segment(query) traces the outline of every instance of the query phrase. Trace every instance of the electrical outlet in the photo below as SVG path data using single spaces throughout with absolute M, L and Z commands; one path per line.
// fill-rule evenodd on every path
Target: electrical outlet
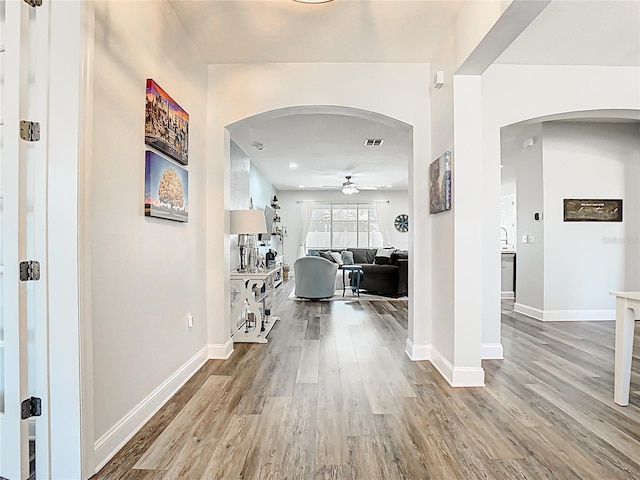
M 187 327 L 190 328 L 193 326 L 193 316 L 190 312 L 188 315 L 187 313 Z

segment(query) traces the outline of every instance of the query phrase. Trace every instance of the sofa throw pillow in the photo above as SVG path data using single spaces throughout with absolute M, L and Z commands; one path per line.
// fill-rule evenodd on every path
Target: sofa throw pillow
M 376 253 L 376 257 L 384 257 L 389 258 L 391 255 L 395 250 L 395 248 L 379 248 Z
M 390 257 L 382 256 L 376 256 L 374 262 L 374 264 L 379 265 L 386 265 L 390 263 Z
M 352 252 L 345 250 L 341 252 L 341 256 L 343 264 L 344 265 L 353 265 L 354 263 L 354 256 Z
M 331 252 L 329 251 L 319 251 L 318 253 L 321 257 L 326 259 L 334 263 L 336 263 L 334 257 L 331 256 Z
M 343 261 L 340 253 L 336 252 L 329 252 L 335 263 L 336 263 L 340 266 L 343 265 Z
M 389 263 L 390 264 L 396 265 L 398 260 L 402 259 L 407 260 L 408 258 L 408 251 L 398 250 L 397 250 L 390 256 Z

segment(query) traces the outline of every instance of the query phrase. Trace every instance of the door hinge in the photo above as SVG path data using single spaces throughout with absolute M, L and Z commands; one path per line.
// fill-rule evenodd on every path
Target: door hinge
M 24 0 L 29 6 L 34 7 L 42 6 L 43 0 Z
M 41 123 L 23 120 L 20 123 L 20 139 L 31 142 L 35 142 L 40 140 L 40 124 Z
M 30 397 L 29 399 L 25 400 L 21 404 L 21 417 L 23 420 L 31 417 L 38 416 L 42 416 L 42 402 L 41 398 L 35 397 Z
M 40 279 L 40 263 L 37 261 L 24 261 L 20 263 L 20 281 L 35 281 Z

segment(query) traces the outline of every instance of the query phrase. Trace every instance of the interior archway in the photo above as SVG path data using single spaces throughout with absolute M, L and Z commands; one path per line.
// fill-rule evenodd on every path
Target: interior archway
M 385 194 L 399 194 L 406 191 L 406 208 L 400 213 L 408 213 L 412 194 L 409 178 L 409 170 L 413 155 L 413 126 L 407 123 L 377 112 L 352 107 L 331 105 L 299 105 L 261 112 L 226 125 L 225 129 L 230 141 L 238 146 L 278 191 L 297 191 L 300 183 L 305 183 L 304 193 L 309 197 L 327 194 L 327 189 L 322 185 L 331 184 L 344 180 L 344 175 L 354 175 L 359 183 L 379 187 L 375 192 L 362 192 L 357 195 L 368 200 L 384 198 Z M 248 184 L 241 178 L 248 175 L 243 166 L 233 165 L 232 151 L 228 159 L 230 176 L 229 190 L 224 197 L 229 199 L 229 209 L 246 208 L 248 192 L 237 186 Z M 300 241 L 298 228 L 292 224 L 284 241 L 285 261 L 291 266 L 297 257 Z M 384 148 L 375 150 L 365 146 L 363 140 L 368 138 L 384 139 Z M 398 232 L 392 246 L 410 250 L 412 230 L 404 234 L 404 243 L 398 244 Z M 297 166 L 295 174 L 287 167 L 294 159 Z M 235 245 L 230 243 L 230 258 L 235 258 Z M 392 230 L 393 218 L 384 220 Z M 414 269 L 410 268 L 409 281 L 411 285 Z M 409 311 L 414 311 L 410 298 Z
M 632 109 L 597 109 L 556 113 L 520 121 L 501 128 L 502 200 L 508 196 L 515 198 L 518 178 L 518 210 L 514 245 L 522 244 L 522 238 L 543 237 L 536 240 L 544 249 L 535 263 L 527 245 L 519 246 L 525 255 L 518 258 L 516 283 L 522 294 L 516 293 L 514 310 L 540 320 L 603 320 L 613 318 L 614 312 L 608 290 L 634 290 L 640 287 L 638 274 L 623 267 L 639 262 L 640 254 L 638 243 L 640 220 L 633 184 L 637 181 L 640 167 L 640 145 L 637 140 L 640 129 L 640 111 Z M 623 224 L 584 223 L 579 232 L 574 232 L 571 224 L 562 222 L 562 198 L 625 198 L 623 208 Z M 574 291 L 570 299 L 560 300 L 556 293 L 563 288 L 553 280 L 559 278 L 567 284 L 567 271 L 574 275 L 586 263 L 597 278 L 577 289 L 581 292 L 595 291 L 581 295 Z M 574 263 L 565 273 L 550 274 L 558 257 L 569 264 Z M 567 178 L 569 165 L 579 168 L 580 175 L 563 187 L 559 178 Z M 537 219 L 524 213 L 534 206 L 540 211 Z M 571 250 L 562 252 L 561 243 L 572 245 Z M 578 277 L 586 282 L 590 272 L 585 272 Z M 590 259 L 580 257 L 581 248 Z M 536 190 L 542 192 L 536 205 Z M 597 259 L 607 263 L 599 267 Z M 562 231 L 562 242 L 558 242 Z

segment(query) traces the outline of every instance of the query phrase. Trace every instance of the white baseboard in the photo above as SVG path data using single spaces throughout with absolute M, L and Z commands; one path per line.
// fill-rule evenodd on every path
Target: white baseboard
M 515 299 L 515 292 L 513 291 L 501 291 L 501 298 L 504 299 Z
M 534 307 L 531 307 L 527 305 L 516 302 L 514 303 L 514 307 L 513 311 L 521 314 L 526 315 L 535 319 L 542 320 L 543 316 L 543 311 Z
M 442 375 L 452 387 L 481 387 L 485 386 L 484 379 L 484 371 L 482 367 L 454 367 L 447 358 L 442 355 L 438 350 L 431 346 L 430 351 L 431 357 L 430 361 Z
M 208 347 L 205 346 L 126 415 L 94 443 L 95 472 L 97 473 L 140 429 L 202 366 L 208 359 Z
M 430 360 L 430 345 L 418 345 L 414 344 L 409 338 L 406 342 L 405 352 L 409 358 L 413 361 Z
M 481 345 L 481 359 L 487 360 L 490 359 L 504 359 L 503 347 L 501 343 L 491 344 L 486 343 Z
M 519 303 L 514 303 L 514 311 L 542 321 L 592 321 L 615 320 L 615 309 L 585 310 L 542 310 Z
M 231 337 L 223 344 L 208 344 L 208 359 L 228 359 L 232 354 L 234 350 L 233 347 L 233 341 Z

